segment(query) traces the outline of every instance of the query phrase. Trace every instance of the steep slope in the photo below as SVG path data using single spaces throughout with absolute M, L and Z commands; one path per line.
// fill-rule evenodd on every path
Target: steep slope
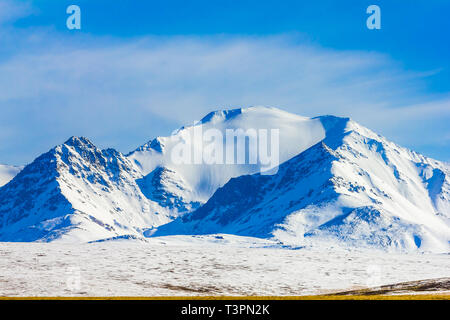
M 242 176 L 232 179 L 215 193 L 207 203 L 194 212 L 159 228 L 154 235 L 226 233 L 276 239 L 287 244 L 303 245 L 320 241 L 345 243 L 350 245 L 411 250 L 449 251 L 450 232 L 449 187 L 450 169 L 448 165 L 428 158 L 398 146 L 393 143 L 348 119 L 329 117 L 318 117 L 328 134 L 324 140 L 281 165 L 276 175 L 266 176 L 258 174 Z
M 6 165 L 1 165 L 0 163 L 0 187 L 1 187 L 6 184 L 16 176 L 23 168 L 23 167 L 14 166 Z
M 135 181 L 141 177 L 127 158 L 113 149 L 99 150 L 87 139 L 73 137 L 63 144 L 38 157 L 34 162 L 27 166 L 9 183 L 0 190 L 0 241 L 49 241 L 53 240 L 72 241 L 88 241 L 117 236 L 142 234 L 145 230 L 154 226 L 169 222 L 172 218 L 169 211 L 150 201 L 142 193 Z

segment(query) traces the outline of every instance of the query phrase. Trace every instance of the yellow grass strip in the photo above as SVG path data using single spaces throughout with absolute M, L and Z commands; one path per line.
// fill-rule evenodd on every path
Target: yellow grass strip
M 0 300 L 150 300 L 148 301 L 155 300 L 450 300 L 450 294 L 415 294 L 413 295 L 404 294 L 400 295 L 326 295 L 304 296 L 188 296 L 146 297 L 134 296 L 112 297 L 0 297 Z

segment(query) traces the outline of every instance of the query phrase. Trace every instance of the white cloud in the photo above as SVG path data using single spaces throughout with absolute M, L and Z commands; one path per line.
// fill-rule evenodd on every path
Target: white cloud
M 380 133 L 384 134 L 389 137 L 394 137 L 395 141 L 401 145 L 413 148 L 419 151 L 423 148 L 426 149 L 432 147 L 436 149 L 441 147 L 446 153 L 442 152 L 442 160 L 448 160 L 450 155 L 446 150 L 450 150 L 450 132 L 449 128 L 450 118 L 450 96 L 430 102 L 407 105 L 407 106 L 395 108 L 383 108 L 378 112 L 372 112 L 369 119 L 365 120 Z
M 307 116 L 330 114 L 350 116 L 375 130 L 402 127 L 407 131 L 412 129 L 400 117 L 405 117 L 416 122 L 425 114 L 442 119 L 442 113 L 429 111 L 436 107 L 426 104 L 409 108 L 404 106 L 420 103 L 424 100 L 422 74 L 403 70 L 386 55 L 366 52 L 338 51 L 305 44 L 298 44 L 294 37 L 282 36 L 260 38 L 248 37 L 199 37 L 144 38 L 123 40 L 78 36 L 62 38 L 55 34 L 34 33 L 23 37 L 22 43 L 17 44 L 0 63 L 0 107 L 3 116 L 0 120 L 0 127 L 10 132 L 19 132 L 15 142 L 0 137 L 0 153 L 14 149 L 13 143 L 31 144 L 39 138 L 39 147 L 56 143 L 73 134 L 89 136 L 102 145 L 117 147 L 123 151 L 128 151 L 155 135 L 166 134 L 179 125 L 191 123 L 213 109 L 242 106 L 259 105 L 277 106 Z M 388 121 L 383 122 L 383 114 L 390 114 Z M 448 112 L 443 115 L 448 120 Z

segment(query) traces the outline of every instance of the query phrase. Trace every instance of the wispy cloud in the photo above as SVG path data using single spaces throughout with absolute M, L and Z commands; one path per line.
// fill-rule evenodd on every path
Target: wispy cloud
M 415 132 L 411 124 L 421 121 L 425 115 L 437 121 L 449 120 L 448 100 L 440 100 L 437 105 L 427 100 L 425 88 L 421 79 L 428 75 L 404 70 L 388 56 L 372 52 L 338 51 L 300 42 L 296 37 L 283 35 L 268 37 L 146 37 L 123 40 L 82 35 L 65 37 L 50 31 L 38 31 L 30 33 L 26 36 L 14 38 L 16 42 L 0 60 L 0 161 L 28 161 L 38 153 L 72 135 L 87 135 L 100 145 L 117 147 L 121 151 L 128 151 L 156 135 L 166 134 L 180 125 L 192 122 L 213 109 L 242 106 L 260 105 L 275 106 L 307 116 L 330 114 L 350 116 L 377 131 L 392 133 L 389 138 L 405 140 L 405 134 Z M 437 134 L 448 135 L 448 128 L 437 129 Z M 388 121 L 384 121 L 384 115 L 389 115 Z M 406 140 L 413 147 L 415 142 Z
M 27 1 L 20 1 L 4 0 L 0 0 L 0 25 L 8 22 L 12 22 L 20 18 L 30 15 L 33 11 L 31 4 Z
M 449 127 L 450 119 L 450 97 L 444 97 L 430 102 L 409 105 L 396 108 L 383 108 L 378 112 L 372 112 L 369 119 L 366 120 L 371 126 L 389 137 L 393 137 L 397 143 L 423 152 L 432 151 L 438 158 L 448 161 L 450 158 L 450 131 Z

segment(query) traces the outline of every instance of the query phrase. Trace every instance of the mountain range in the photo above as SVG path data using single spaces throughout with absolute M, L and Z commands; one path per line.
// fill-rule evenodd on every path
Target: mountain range
M 180 128 L 167 137 L 157 137 L 126 155 L 112 149 L 100 150 L 86 138 L 74 137 L 45 153 L 21 170 L 0 169 L 0 179 L 11 180 L 0 188 L 0 241 L 42 241 L 83 242 L 122 238 L 143 239 L 154 236 L 214 234 L 221 233 L 273 239 L 284 245 L 302 246 L 321 242 L 391 249 L 449 252 L 450 235 L 450 165 L 399 146 L 348 118 L 329 116 L 305 118 L 275 108 L 253 107 L 212 112 L 192 125 Z M 181 144 L 195 154 L 205 143 L 194 132 L 200 128 L 205 131 L 212 128 L 221 131 L 229 129 L 279 129 L 279 165 L 273 174 L 264 174 L 261 164 L 238 164 L 173 163 L 173 151 Z

